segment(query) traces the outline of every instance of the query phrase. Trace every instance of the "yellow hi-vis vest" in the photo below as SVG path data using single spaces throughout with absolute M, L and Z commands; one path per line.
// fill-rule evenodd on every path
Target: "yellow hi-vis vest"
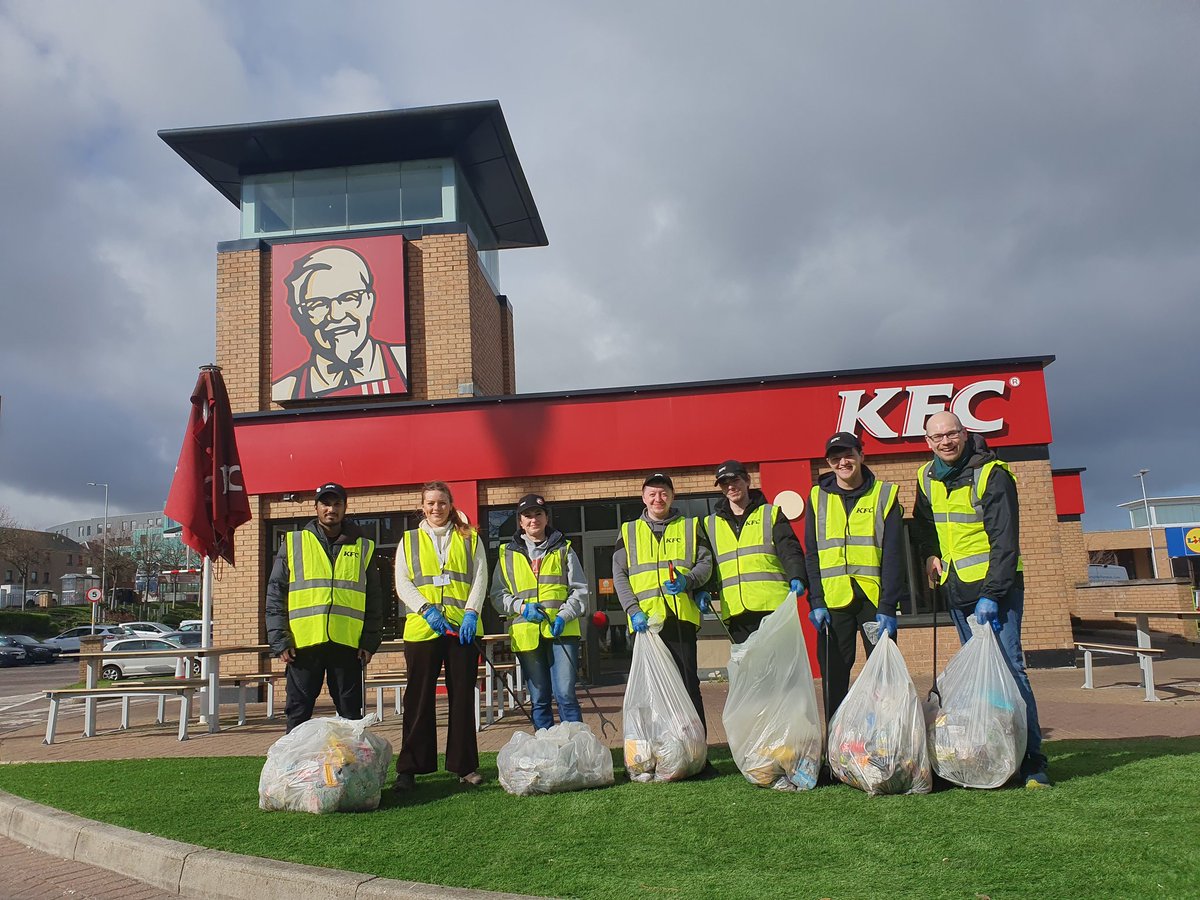
M 738 536 L 729 522 L 716 514 L 709 515 L 706 520 L 706 527 L 715 556 L 720 580 L 721 618 L 726 620 L 747 610 L 765 612 L 775 611 L 787 596 L 789 582 L 782 564 L 775 552 L 773 534 L 775 507 L 765 503 L 749 513 Z
M 870 601 L 878 606 L 881 590 L 884 520 L 896 502 L 899 488 L 895 484 L 876 480 L 872 488 L 855 502 L 854 508 L 848 516 L 841 496 L 824 491 L 818 486 L 813 486 L 809 505 L 815 516 L 815 531 L 822 589 L 827 608 L 840 608 L 850 605 L 854 595 L 853 587 L 856 582 Z
M 689 591 L 671 597 L 663 591 L 662 584 L 670 578 L 669 562 L 675 565 L 676 575 L 686 575 L 694 565 L 697 551 L 698 519 L 679 517 L 669 523 L 664 530 L 661 540 L 656 537 L 648 524 L 642 518 L 623 524 L 621 529 L 627 556 L 630 586 L 641 609 L 650 618 L 666 619 L 668 612 L 699 627 L 701 611 Z
M 358 649 L 365 615 L 367 570 L 374 553 L 374 541 L 361 537 L 352 543 L 337 545 L 336 561 L 332 562 L 320 540 L 314 533 L 306 529 L 286 534 L 286 551 L 290 574 L 288 593 L 289 627 L 297 649 L 331 641 Z
M 405 557 L 409 577 L 426 601 L 441 606 L 443 615 L 456 631 L 462 622 L 474 572 L 474 558 L 478 550 L 478 533 L 472 530 L 469 541 L 463 538 L 457 529 L 452 529 L 445 564 L 440 563 L 436 548 L 430 535 L 418 527 L 404 534 Z M 406 617 L 403 637 L 405 641 L 428 641 L 438 637 L 419 613 L 409 612 Z
M 952 566 L 962 582 L 973 583 L 985 579 L 989 567 L 991 546 L 984 527 L 981 499 L 989 476 L 994 467 L 1001 467 L 1016 480 L 1010 467 L 1004 461 L 992 460 L 972 472 L 972 481 L 948 493 L 944 483 L 932 477 L 933 461 L 920 466 L 917 472 L 918 485 L 929 500 L 937 533 L 943 566 L 941 582 L 945 584 Z M 1018 554 L 1017 571 L 1023 571 L 1023 562 Z
M 500 547 L 500 570 L 505 590 L 522 603 L 533 602 L 541 604 L 547 615 L 547 620 L 541 623 L 530 622 L 518 614 L 510 622 L 510 641 L 513 652 L 527 652 L 537 648 L 542 637 L 552 639 L 551 627 L 559 607 L 563 605 L 569 594 L 567 563 L 571 545 L 567 540 L 565 545 L 540 558 L 537 575 L 533 570 L 530 559 L 508 543 Z M 579 619 L 571 619 L 564 623 L 563 637 L 581 637 Z

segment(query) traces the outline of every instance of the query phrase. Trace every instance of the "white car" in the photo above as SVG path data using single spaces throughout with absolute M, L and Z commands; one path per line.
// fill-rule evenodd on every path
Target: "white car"
M 117 680 L 124 677 L 139 675 L 175 675 L 178 656 L 155 656 L 105 657 L 102 661 L 101 678 L 107 680 Z M 129 637 L 118 639 L 105 644 L 104 650 L 123 653 L 141 651 L 178 650 L 186 652 L 178 643 L 166 639 L 139 637 Z M 192 659 L 192 676 L 198 675 L 200 667 L 198 659 Z
M 47 639 L 44 643 L 57 647 L 63 652 L 71 653 L 80 651 L 80 637 L 93 634 L 109 638 L 129 635 L 133 632 L 126 631 L 123 626 L 113 625 L 98 625 L 96 626 L 78 626 L 70 629 L 53 638 Z
M 135 634 L 152 637 L 158 637 L 171 632 L 175 630 L 161 623 L 142 621 L 123 623 L 123 626 L 131 631 Z
M 198 632 L 202 630 L 203 620 L 181 620 L 178 630 L 186 632 L 194 631 Z

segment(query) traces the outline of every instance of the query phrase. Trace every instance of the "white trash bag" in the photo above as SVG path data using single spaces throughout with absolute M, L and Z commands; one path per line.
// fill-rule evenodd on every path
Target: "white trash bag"
M 279 739 L 269 748 L 259 785 L 259 807 L 264 810 L 285 810 L 316 813 L 369 811 L 378 808 L 382 788 L 388 776 L 393 751 L 389 742 L 367 730 L 378 718 L 373 714 L 359 720 L 331 717 L 310 719 Z
M 972 614 L 969 619 L 972 636 L 950 661 L 937 680 L 941 703 L 928 727 L 929 749 L 934 771 L 943 778 L 965 787 L 994 788 L 1002 786 L 1015 774 L 1024 757 L 1027 739 L 1026 707 L 991 625 L 978 623 Z
M 500 784 L 508 793 L 516 795 L 548 794 L 611 785 L 615 783 L 611 753 L 584 723 L 567 721 L 531 734 L 518 731 L 500 751 L 497 758 Z
M 926 737 L 926 725 L 922 704 L 900 651 L 887 633 L 883 632 L 860 674 L 836 712 L 829 727 L 828 758 L 832 773 L 842 781 L 871 795 L 928 793 L 932 787 L 932 775 Z M 866 629 L 878 628 L 877 623 L 867 623 Z
M 697 773 L 704 767 L 708 755 L 705 732 L 673 659 L 657 632 L 662 623 L 652 622 L 650 632 L 635 634 L 631 666 L 623 704 L 624 759 L 627 772 L 632 780 L 641 782 L 681 780 Z
M 806 790 L 815 786 L 821 762 L 822 736 L 816 693 L 794 592 L 784 601 L 743 644 L 733 646 L 729 666 L 730 688 L 722 717 L 732 757 L 747 780 L 753 784 L 787 791 Z

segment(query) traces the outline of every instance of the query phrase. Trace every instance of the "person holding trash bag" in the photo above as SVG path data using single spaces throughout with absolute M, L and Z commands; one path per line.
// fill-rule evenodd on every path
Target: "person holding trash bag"
M 914 534 L 931 588 L 940 583 L 962 644 L 971 637 L 968 616 L 973 612 L 979 624 L 991 624 L 1026 706 L 1028 742 L 1019 775 L 1027 788 L 1049 787 L 1046 758 L 1041 751 L 1041 733 L 1036 705 L 1024 663 L 1021 634 L 1024 599 L 1023 564 L 1019 549 L 1019 505 L 1016 480 L 1009 466 L 997 457 L 980 435 L 967 433 L 957 415 L 947 412 L 933 414 L 926 423 L 926 440 L 935 458 L 917 469 L 917 496 L 914 512 Z
M 327 682 L 338 716 L 358 720 L 363 712 L 362 670 L 380 645 L 384 598 L 374 557 L 375 542 L 365 537 L 354 523 L 346 521 L 347 493 L 342 485 L 330 482 L 318 487 L 315 498 L 316 517 L 300 530 L 288 532 L 276 556 L 266 589 L 265 613 L 268 645 L 273 653 L 286 663 L 286 732 L 310 719 L 323 682 Z
M 403 635 L 408 684 L 403 697 L 402 746 L 397 756 L 395 792 L 413 789 L 416 775 L 436 772 L 436 692 L 438 679 L 444 665 L 449 706 L 446 769 L 458 775 L 461 783 L 474 786 L 484 781 L 477 771 L 479 761 L 475 727 L 474 687 L 478 676 L 479 653 L 475 638 L 487 586 L 485 551 L 475 530 L 454 506 L 450 488 L 443 481 L 424 484 L 421 493 L 422 520 L 417 528 L 405 533 L 395 552 L 395 581 L 397 593 L 407 613 Z
M 647 632 L 651 618 L 664 621 L 659 634 L 671 654 L 702 724 L 706 724 L 697 668 L 697 641 L 701 606 L 707 607 L 709 596 L 702 588 L 709 580 L 712 570 L 712 553 L 696 519 L 683 516 L 672 504 L 674 497 L 673 480 L 665 474 L 654 472 L 643 481 L 642 496 L 645 507 L 639 519 L 622 524 L 613 555 L 613 581 L 619 602 L 628 616 L 630 632 Z
M 818 661 L 826 687 L 828 723 L 847 694 L 859 634 L 868 657 L 874 647 L 862 627 L 873 620 L 895 640 L 897 632 L 896 606 L 904 593 L 903 513 L 896 484 L 879 480 L 865 463 L 860 439 L 850 432 L 837 432 L 825 442 L 826 461 L 832 471 L 821 475 L 811 492 L 805 539 L 809 586 L 810 620 L 818 632 Z
M 714 572 L 707 588 L 720 599 L 720 615 L 733 642 L 740 644 L 756 631 L 763 619 L 780 606 L 790 590 L 798 595 L 804 591 L 806 577 L 804 552 L 788 520 L 777 507 L 767 503 L 761 490 L 751 488 L 747 469 L 740 461 L 730 459 L 721 464 L 716 471 L 715 484 L 724 496 L 717 504 L 715 511 L 704 520 L 705 533 L 715 556 Z
M 510 618 L 510 640 L 529 685 L 534 729 L 545 729 L 554 725 L 552 702 L 556 700 L 561 722 L 582 722 L 582 714 L 575 694 L 581 633 L 581 616 L 586 612 L 588 593 L 585 573 L 570 542 L 550 524 L 545 498 L 539 494 L 526 494 L 516 505 L 517 532 L 509 543 L 501 545 L 492 583 L 492 604 L 503 615 Z

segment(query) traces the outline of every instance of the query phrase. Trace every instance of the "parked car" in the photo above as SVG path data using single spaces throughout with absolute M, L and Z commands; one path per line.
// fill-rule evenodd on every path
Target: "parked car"
M 102 658 L 101 678 L 111 680 L 137 675 L 172 675 L 176 673 L 177 657 L 169 656 L 148 656 L 142 657 L 133 656 L 129 657 Z M 178 643 L 161 638 L 125 637 L 106 643 L 103 650 L 123 653 L 141 651 L 152 651 L 176 649 L 184 650 Z M 198 675 L 200 671 L 199 660 L 192 660 L 192 675 Z
M 199 647 L 201 644 L 202 635 L 199 630 L 187 631 L 173 631 L 161 636 L 165 639 L 174 641 L 187 648 Z
M 93 625 L 73 627 L 53 638 L 47 639 L 44 643 L 58 647 L 61 652 L 78 652 L 80 648 L 80 637 L 93 634 L 108 637 L 129 636 L 133 633 L 125 630 L 123 626 L 115 625 Z
M 194 631 L 199 632 L 202 628 L 202 620 L 182 620 L 179 625 L 179 631 Z
M 26 635 L 10 635 L 9 639 L 18 643 L 26 650 L 26 663 L 52 663 L 56 662 L 61 651 L 58 647 L 44 643 Z
M 4 667 L 24 664 L 26 661 L 26 651 L 19 643 L 8 637 L 0 637 L 0 667 Z
M 130 630 L 134 634 L 152 637 L 158 637 L 169 633 L 174 630 L 168 626 L 161 623 L 142 621 L 122 623 L 123 627 Z

